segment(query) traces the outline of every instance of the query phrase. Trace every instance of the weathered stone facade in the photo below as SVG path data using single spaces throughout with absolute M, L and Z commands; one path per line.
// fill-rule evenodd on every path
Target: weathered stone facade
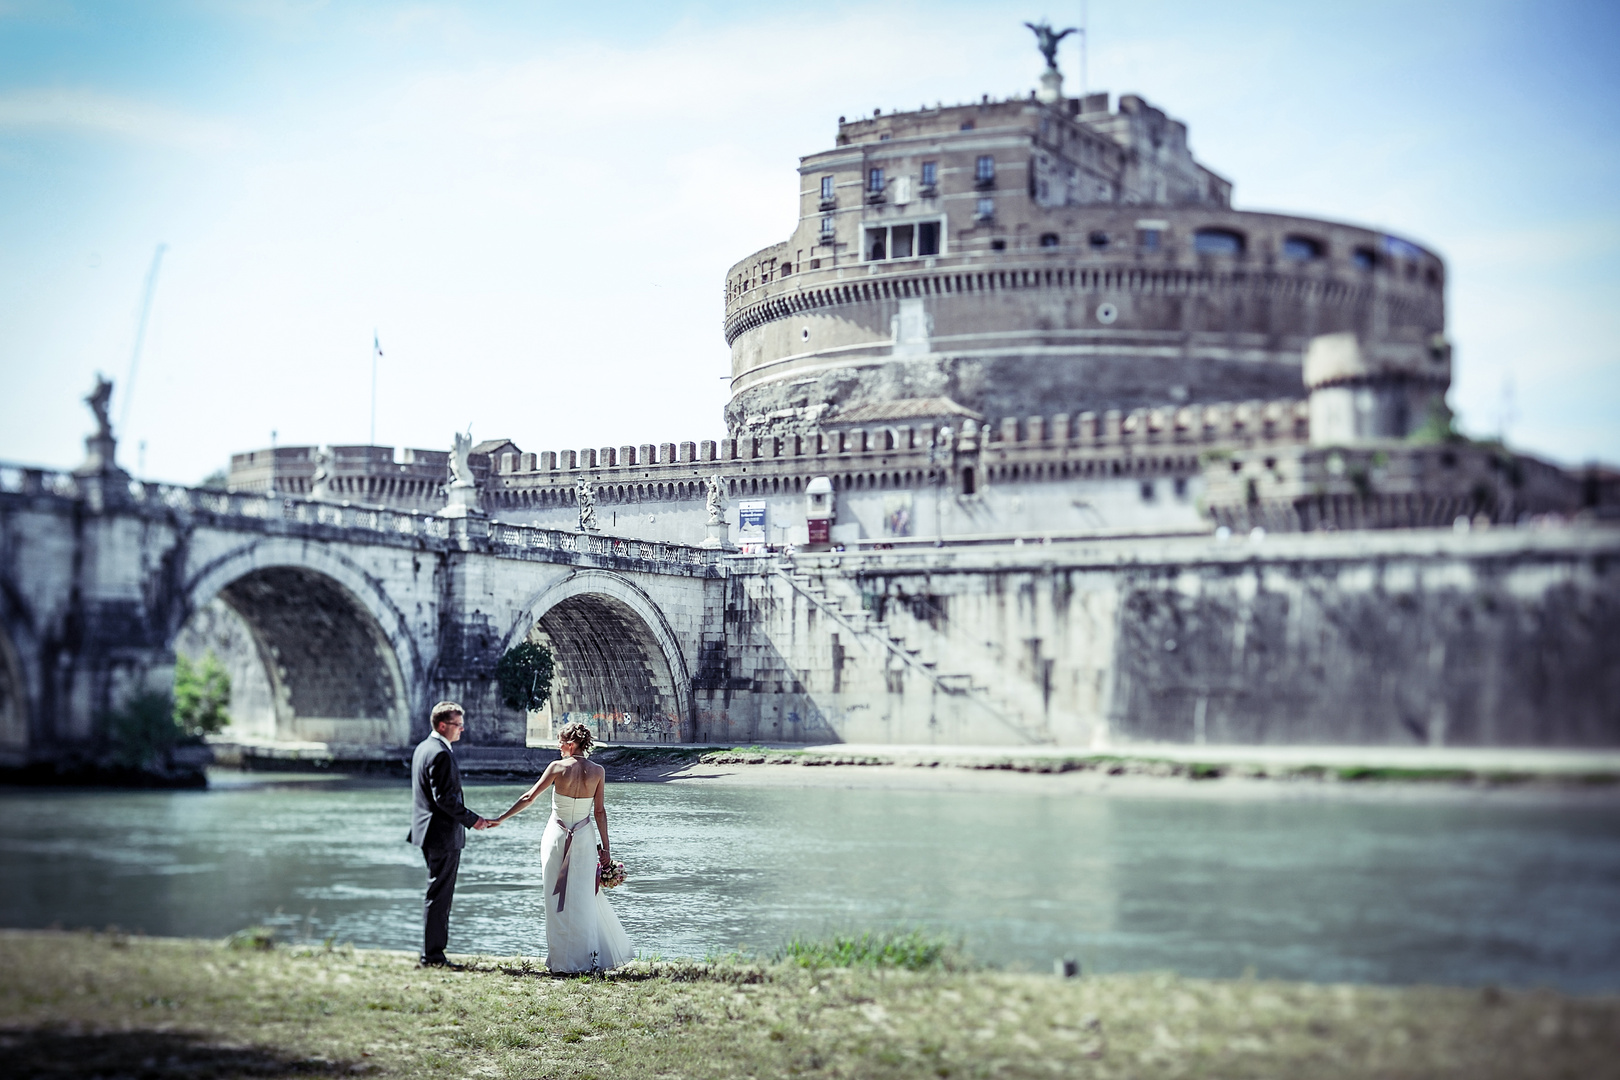
M 1192 160 L 1184 127 L 1136 97 L 1125 95 L 1111 112 L 1106 93 L 1078 99 L 988 101 L 840 122 L 836 148 L 801 159 L 800 224 L 789 239 L 745 258 L 728 273 L 725 333 L 734 361 L 727 424 L 735 435 L 836 425 L 842 412 L 883 401 L 946 397 L 991 421 L 1055 410 L 1071 414 L 1301 396 L 1301 358 L 1313 336 L 1348 331 L 1370 341 L 1444 333 L 1444 267 L 1438 258 L 1409 241 L 1341 223 L 1230 209 L 1231 185 Z

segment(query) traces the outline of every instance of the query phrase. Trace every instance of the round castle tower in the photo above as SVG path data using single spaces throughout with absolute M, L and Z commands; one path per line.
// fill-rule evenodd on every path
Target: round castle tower
M 1429 342 L 1444 333 L 1444 263 L 1410 241 L 1338 222 L 1231 209 L 1230 183 L 1193 160 L 1184 126 L 1136 96 L 1065 98 L 1054 85 L 1035 96 L 840 121 L 836 148 L 801 158 L 799 223 L 790 238 L 736 263 L 726 279 L 725 335 L 732 352 L 732 392 L 725 418 L 733 436 L 835 428 L 842 425 L 971 413 L 982 419 L 1303 396 L 1302 361 L 1310 340 L 1326 334 L 1352 334 L 1374 353 L 1382 342 Z

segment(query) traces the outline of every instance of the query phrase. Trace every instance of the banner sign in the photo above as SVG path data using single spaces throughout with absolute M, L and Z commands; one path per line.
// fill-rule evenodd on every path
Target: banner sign
M 754 501 L 741 501 L 737 503 L 739 515 L 739 541 L 748 540 L 766 540 L 767 516 L 767 503 L 761 499 Z

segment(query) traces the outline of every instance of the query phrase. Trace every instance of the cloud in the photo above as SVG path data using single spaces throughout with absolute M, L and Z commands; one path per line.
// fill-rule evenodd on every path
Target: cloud
M 191 150 L 226 150 L 238 144 L 240 133 L 230 124 L 139 101 L 105 94 L 92 89 L 27 89 L 0 94 L 0 130 L 41 129 L 88 132 Z

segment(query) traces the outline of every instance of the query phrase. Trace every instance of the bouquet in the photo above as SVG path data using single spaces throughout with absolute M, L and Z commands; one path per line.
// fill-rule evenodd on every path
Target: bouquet
M 599 863 L 597 869 L 597 882 L 599 887 L 614 888 L 626 882 L 627 876 L 624 864 L 618 861 L 612 861 L 604 866 Z

